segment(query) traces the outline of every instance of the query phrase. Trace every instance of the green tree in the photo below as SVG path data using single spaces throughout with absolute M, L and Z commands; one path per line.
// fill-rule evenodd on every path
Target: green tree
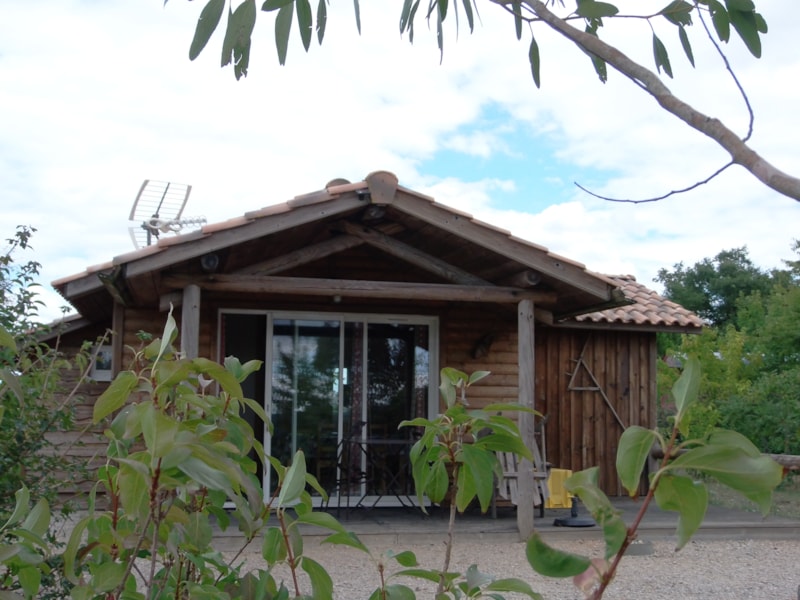
M 767 25 L 751 0 L 673 0 L 639 6 L 640 13 L 622 14 L 614 4 L 595 0 L 548 2 L 540 0 L 491 0 L 487 3 L 507 13 L 514 26 L 517 39 L 522 39 L 524 32 L 529 42 L 527 52 L 534 83 L 539 87 L 541 54 L 535 34 L 544 28 L 554 31 L 568 40 L 587 55 L 601 81 L 607 81 L 609 67 L 628 78 L 669 112 L 689 126 L 712 139 L 730 155 L 730 161 L 715 172 L 713 177 L 734 164 L 742 166 L 767 186 L 789 197 L 800 200 L 800 180 L 780 171 L 750 148 L 746 138 L 736 134 L 717 119 L 707 116 L 674 95 L 661 80 L 660 74 L 672 77 L 671 59 L 666 46 L 656 33 L 653 22 L 668 23 L 674 30 L 686 59 L 694 66 L 694 56 L 688 32 L 696 19 L 703 24 L 702 36 L 719 49 L 711 30 L 720 42 L 729 42 L 733 30 L 756 58 L 761 56 L 761 34 L 767 33 Z M 221 66 L 231 65 L 237 80 L 248 73 L 250 58 L 251 40 L 259 13 L 256 0 L 207 0 L 201 12 L 189 52 L 190 59 L 194 59 L 204 50 L 225 13 L 228 17 L 222 43 Z M 260 11 L 275 12 L 274 33 L 278 59 L 281 65 L 286 64 L 289 40 L 295 23 L 304 48 L 308 51 L 315 33 L 318 44 L 322 44 L 328 23 L 328 0 L 318 0 L 315 12 L 309 0 L 265 0 Z M 425 19 L 434 31 L 441 53 L 451 27 L 466 26 L 472 32 L 478 10 L 478 0 L 464 0 L 460 3 L 443 0 L 429 0 L 420 12 L 420 0 L 405 0 L 400 7 L 399 31 L 413 43 L 418 19 Z M 600 38 L 602 27 L 610 21 L 631 26 L 642 25 L 653 36 L 647 52 L 652 52 L 655 71 L 645 67 Z M 359 0 L 355 0 L 355 19 L 359 33 L 361 29 Z
M 749 257 L 746 246 L 727 250 L 723 250 L 712 259 L 706 258 L 689 267 L 684 266 L 683 262 L 675 264 L 672 270 L 661 268 L 654 280 L 664 286 L 665 296 L 697 314 L 715 326 L 737 325 L 737 302 L 741 297 L 756 293 L 767 294 L 771 291 L 775 275 L 762 270 L 755 266 Z

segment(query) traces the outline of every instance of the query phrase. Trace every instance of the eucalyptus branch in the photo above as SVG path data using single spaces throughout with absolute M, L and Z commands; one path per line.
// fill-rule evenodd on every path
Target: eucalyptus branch
M 625 199 L 609 197 L 593 192 L 577 182 L 573 182 L 575 186 L 590 195 L 599 199 L 611 202 L 638 204 L 660 201 L 675 195 L 681 194 L 697 188 L 708 183 L 719 175 L 734 163 L 730 161 L 707 177 L 688 186 L 671 191 L 656 197 L 641 199 Z
M 702 113 L 674 95 L 654 72 L 632 60 L 621 51 L 598 38 L 574 27 L 550 11 L 542 0 L 522 0 L 546 25 L 569 40 L 580 48 L 604 61 L 644 90 L 665 110 L 684 122 L 692 128 L 712 139 L 730 154 L 733 163 L 741 165 L 765 185 L 782 194 L 800 201 L 800 178 L 794 177 L 782 171 L 767 161 L 752 149 L 730 129 L 719 120 Z M 489 0 L 498 4 L 505 4 L 509 0 Z

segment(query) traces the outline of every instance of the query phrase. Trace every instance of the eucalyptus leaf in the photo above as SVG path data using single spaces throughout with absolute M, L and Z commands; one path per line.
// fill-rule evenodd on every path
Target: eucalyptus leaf
M 676 26 L 692 25 L 691 12 L 695 8 L 692 4 L 684 0 L 674 0 L 659 12 L 669 21 Z
M 724 42 L 728 42 L 730 37 L 730 18 L 728 12 L 722 4 L 716 0 L 708 0 L 708 5 L 712 18 L 712 22 L 720 40 Z
M 687 34 L 684 26 L 679 26 L 679 38 L 683 49 L 691 65 L 694 67 L 695 63 L 692 48 Z
M 313 29 L 313 19 L 311 7 L 309 0 L 296 0 L 295 4 L 297 13 L 297 20 L 298 28 L 302 43 L 305 50 L 308 51 L 310 47 L 311 40 Z
M 211 36 L 217 27 L 226 4 L 226 0 L 209 0 L 201 12 L 190 48 L 189 55 L 190 60 L 195 60 L 206 46 Z
M 520 40 L 522 36 L 522 5 L 520 0 L 515 0 L 511 2 L 511 8 L 514 16 L 514 20 L 516 39 Z
M 292 2 L 281 7 L 275 20 L 275 35 L 276 47 L 278 54 L 279 64 L 285 66 L 292 23 L 294 16 L 294 3 Z
M 728 15 L 731 23 L 748 49 L 754 57 L 761 58 L 762 48 L 759 33 L 760 25 L 756 18 L 756 14 L 751 11 L 746 11 L 733 9 L 729 7 Z
M 660 38 L 654 33 L 652 39 L 654 57 L 656 66 L 659 74 L 663 68 L 663 72 L 671 78 L 673 77 L 672 70 L 667 50 Z
M 323 41 L 327 23 L 327 4 L 326 0 L 319 0 L 317 9 L 316 22 L 316 27 L 318 43 L 321 45 Z
M 537 88 L 540 88 L 541 81 L 540 76 L 540 53 L 538 44 L 535 38 L 531 34 L 531 42 L 529 48 L 529 61 L 533 80 Z
M 588 19 L 599 19 L 605 17 L 610 17 L 615 15 L 620 11 L 617 7 L 609 3 L 590 0 L 584 0 L 579 2 L 576 10 L 576 14 L 581 17 Z

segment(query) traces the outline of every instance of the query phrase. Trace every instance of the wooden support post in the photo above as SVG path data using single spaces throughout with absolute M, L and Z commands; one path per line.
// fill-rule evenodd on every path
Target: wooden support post
M 113 305 L 111 342 L 112 348 L 112 377 L 115 377 L 122 369 L 123 346 L 124 328 L 124 315 L 125 307 L 121 304 L 115 301 Z
M 518 403 L 533 410 L 535 394 L 534 331 L 534 301 L 525 299 L 518 303 Z M 523 460 L 520 465 L 518 481 L 519 499 L 517 506 L 517 522 L 520 539 L 526 541 L 534 531 L 534 470 L 532 461 Z M 521 411 L 519 418 L 519 427 L 525 445 L 530 449 L 536 445 L 534 415 Z
M 181 339 L 181 350 L 185 358 L 198 358 L 199 346 L 200 312 L 200 305 L 201 291 L 199 286 L 195 284 L 188 284 L 183 289 L 183 295 L 181 329 L 180 333 Z

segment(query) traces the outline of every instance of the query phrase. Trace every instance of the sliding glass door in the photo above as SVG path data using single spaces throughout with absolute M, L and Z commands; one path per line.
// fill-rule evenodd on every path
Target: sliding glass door
M 402 469 L 403 451 L 414 433 L 407 428 L 397 429 L 401 421 L 434 413 L 437 405 L 435 374 L 436 320 L 432 318 L 347 315 L 318 315 L 222 311 L 220 337 L 222 354 L 238 356 L 242 361 L 256 358 L 264 361 L 265 371 L 249 377 L 244 392 L 263 402 L 274 427 L 272 435 L 265 435 L 264 426 L 254 423 L 267 451 L 287 464 L 299 449 L 304 452 L 308 470 L 330 494 L 346 494 L 369 500 L 385 495 L 388 502 L 411 483 L 395 475 Z M 275 484 L 269 472 L 263 474 L 266 487 Z

